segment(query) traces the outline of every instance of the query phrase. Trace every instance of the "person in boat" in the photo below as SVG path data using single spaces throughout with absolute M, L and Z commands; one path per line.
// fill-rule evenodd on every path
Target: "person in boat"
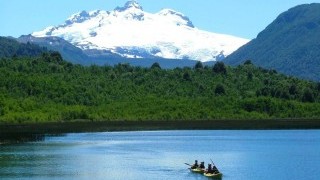
M 216 174 L 220 173 L 218 169 L 214 164 L 212 168 L 214 174 Z
M 204 169 L 205 169 L 205 167 L 204 162 L 201 162 L 199 168 Z
M 213 174 L 214 172 L 211 164 L 208 164 L 208 170 L 207 168 L 206 173 L 208 173 Z
M 199 167 L 198 161 L 196 159 L 195 162 L 191 167 L 191 169 L 195 169 Z

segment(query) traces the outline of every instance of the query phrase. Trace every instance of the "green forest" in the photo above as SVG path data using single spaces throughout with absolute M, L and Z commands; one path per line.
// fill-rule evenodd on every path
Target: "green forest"
M 115 66 L 88 66 L 76 65 L 63 60 L 60 54 L 56 52 L 44 52 L 39 57 L 21 56 L 16 56 L 8 58 L 1 58 L 0 63 L 0 123 L 29 123 L 52 122 L 66 122 L 78 120 L 99 121 L 116 121 L 121 120 L 130 121 L 159 120 L 204 120 L 227 119 L 265 119 L 288 118 L 320 118 L 320 84 L 282 75 L 273 70 L 268 70 L 254 66 L 249 60 L 243 64 L 236 67 L 226 66 L 223 62 L 219 62 L 212 66 L 204 66 L 199 62 L 192 68 L 161 69 L 158 63 L 153 64 L 150 68 L 135 67 L 125 64 L 119 64 Z

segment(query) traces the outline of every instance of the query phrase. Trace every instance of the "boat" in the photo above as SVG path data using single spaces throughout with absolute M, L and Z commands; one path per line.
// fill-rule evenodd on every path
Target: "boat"
M 201 174 L 205 172 L 205 169 L 197 168 L 191 169 L 193 168 L 189 168 L 191 172 L 197 173 L 201 173 Z
M 212 173 L 208 173 L 208 171 L 204 168 L 196 167 L 198 168 L 190 168 L 194 166 L 192 165 L 187 163 L 183 163 L 189 166 L 191 167 L 187 169 L 189 169 L 192 172 L 202 174 L 206 177 L 216 179 L 221 179 L 222 177 L 222 172 L 221 174 L 215 166 L 213 167 L 216 168 L 212 171 L 209 171 Z M 211 164 L 209 164 L 208 168 L 211 168 Z M 213 162 L 212 163 L 213 165 Z
M 204 176 L 211 178 L 221 178 L 222 177 L 222 173 L 203 173 Z

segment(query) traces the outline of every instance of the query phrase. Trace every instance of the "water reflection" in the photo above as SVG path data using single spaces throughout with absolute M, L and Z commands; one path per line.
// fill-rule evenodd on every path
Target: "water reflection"
M 45 136 L 44 134 L 40 134 L 24 133 L 0 133 L 0 144 L 5 144 L 20 143 L 34 141 L 43 141 L 45 140 Z

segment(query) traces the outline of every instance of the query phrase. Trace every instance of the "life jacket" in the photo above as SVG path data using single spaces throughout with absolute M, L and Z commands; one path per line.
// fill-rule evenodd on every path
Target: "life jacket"
M 195 169 L 199 167 L 200 166 L 196 163 L 192 165 L 191 169 Z
M 204 169 L 205 167 L 203 163 L 201 163 L 200 166 L 200 168 Z
M 212 168 L 214 173 L 219 173 L 219 171 L 216 166 L 212 166 L 214 167 Z

